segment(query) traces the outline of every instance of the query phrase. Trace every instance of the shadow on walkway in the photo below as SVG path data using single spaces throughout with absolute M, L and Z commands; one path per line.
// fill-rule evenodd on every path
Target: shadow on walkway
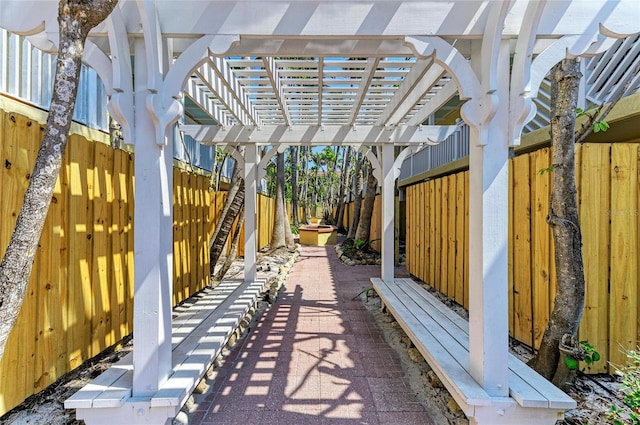
M 380 274 L 379 266 L 345 266 L 337 259 L 333 247 L 304 247 L 276 303 L 264 313 L 250 333 L 230 354 L 226 363 L 219 371 L 213 390 L 201 405 L 193 423 L 205 425 L 257 424 L 370 424 L 390 425 L 433 424 L 432 420 L 409 387 L 396 352 L 386 342 L 374 319 L 360 299 L 353 300 L 354 296 L 370 285 L 369 278 Z

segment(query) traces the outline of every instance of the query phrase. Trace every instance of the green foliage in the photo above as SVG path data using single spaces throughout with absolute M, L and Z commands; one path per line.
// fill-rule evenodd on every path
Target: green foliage
M 594 345 L 585 340 L 586 341 L 580 341 L 580 346 L 585 352 L 585 356 L 583 360 L 588 366 L 600 360 L 601 358 L 600 354 L 595 349 Z
M 360 252 L 367 250 L 368 250 L 372 243 L 377 241 L 380 239 L 367 240 L 355 239 L 352 246 L 350 247 L 353 251 Z
M 610 128 L 609 124 L 606 121 L 602 120 L 604 121 L 595 122 L 593 125 L 593 129 L 594 133 L 601 132 L 599 131 L 605 132 Z
M 588 366 L 600 360 L 601 358 L 600 354 L 595 349 L 594 345 L 585 340 L 586 341 L 580 341 L 580 346 L 584 352 L 583 358 L 579 360 L 584 361 Z M 571 370 L 577 370 L 578 366 L 578 361 L 575 357 L 569 356 L 565 356 L 565 365 Z
M 550 167 L 540 169 L 538 172 L 539 175 L 543 175 L 548 172 L 550 173 L 553 172 L 554 168 L 553 165 L 549 166 Z
M 623 395 L 623 402 L 630 410 L 628 412 L 624 409 L 614 405 L 610 407 L 608 418 L 616 425 L 628 425 L 626 424 L 640 425 L 640 351 L 635 350 L 627 351 L 627 365 L 620 369 L 616 370 L 616 374 L 622 377 L 622 384 L 621 391 Z
M 299 231 L 298 226 L 296 226 L 292 224 L 290 224 L 291 232 L 296 235 L 300 234 L 299 233 Z
M 600 113 L 600 108 L 595 106 L 596 105 L 591 105 L 585 109 L 579 108 L 576 109 L 576 119 L 584 116 L 595 117 Z M 607 121 L 603 120 L 593 121 L 592 128 L 594 133 L 602 132 L 606 132 L 610 127 Z
M 354 242 L 353 246 L 355 250 L 359 251 L 363 250 L 369 245 L 369 241 L 367 240 L 356 239 Z
M 585 109 L 580 108 L 576 108 L 576 118 L 581 118 L 579 117 L 590 115 L 591 113 L 598 114 L 599 112 L 599 108 L 594 105 L 590 105 Z

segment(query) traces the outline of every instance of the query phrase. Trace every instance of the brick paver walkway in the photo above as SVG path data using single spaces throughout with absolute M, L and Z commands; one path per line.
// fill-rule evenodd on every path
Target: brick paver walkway
M 264 313 L 250 334 L 232 352 L 217 376 L 213 390 L 200 407 L 200 418 L 194 422 L 204 425 L 261 424 L 349 424 L 389 425 L 432 424 L 432 420 L 409 387 L 396 352 L 386 343 L 371 314 L 359 299 L 352 300 L 361 290 L 370 286 L 369 277 L 380 275 L 380 266 L 346 266 L 337 260 L 333 247 L 304 247 L 276 303 Z

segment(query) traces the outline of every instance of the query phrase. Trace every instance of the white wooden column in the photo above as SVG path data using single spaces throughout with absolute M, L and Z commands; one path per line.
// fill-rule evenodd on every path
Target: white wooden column
M 244 206 L 245 210 L 244 249 L 244 280 L 248 283 L 255 282 L 257 273 L 256 266 L 257 238 L 257 221 L 256 217 L 257 211 L 257 184 L 258 146 L 254 144 L 248 144 L 245 148 L 244 163 L 245 197 Z
M 394 164 L 395 158 L 394 145 L 390 144 L 383 144 L 380 148 L 382 182 L 381 183 L 382 189 L 381 193 L 382 209 L 381 222 L 382 220 L 382 229 L 381 276 L 383 280 L 389 282 L 393 281 L 394 275 L 394 245 L 395 241 L 394 232 L 394 191 L 395 185 Z
M 134 261 L 135 265 L 134 280 L 134 304 L 133 397 L 145 397 L 153 395 L 167 378 L 171 370 L 171 322 L 172 254 L 172 145 L 157 143 L 155 127 L 145 102 L 149 93 L 147 85 L 147 66 L 154 66 L 146 63 L 145 46 L 143 39 L 136 39 L 135 44 L 135 141 L 135 201 L 134 224 Z
M 485 124 L 480 127 L 472 127 L 470 144 L 469 237 L 469 280 L 469 304 L 470 372 L 491 396 L 508 396 L 508 187 L 508 116 L 509 94 L 507 84 L 499 84 L 497 93 L 485 96 L 497 95 L 499 103 L 495 115 Z M 498 81 L 509 81 L 509 57 L 508 42 L 502 42 L 498 60 L 497 74 Z

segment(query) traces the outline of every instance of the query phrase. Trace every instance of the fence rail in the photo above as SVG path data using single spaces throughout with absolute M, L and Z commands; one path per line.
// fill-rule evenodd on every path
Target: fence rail
M 580 340 L 589 340 L 602 355 L 602 360 L 586 369 L 589 373 L 612 372 L 608 364 L 624 364 L 626 358 L 622 350 L 635 349 L 640 337 L 638 325 L 638 304 L 640 249 L 638 234 L 640 215 L 639 143 L 594 143 L 577 146 L 576 161 L 586 283 L 586 303 L 579 333 Z M 556 286 L 553 242 L 550 227 L 546 222 L 551 174 L 538 172 L 550 165 L 550 148 L 546 148 L 518 156 L 510 160 L 509 272 L 509 326 L 512 337 L 538 348 L 552 307 Z M 468 170 L 410 186 L 406 189 L 407 243 L 407 270 L 464 306 L 468 307 Z
M 59 377 L 116 343 L 132 332 L 133 296 L 133 197 L 134 179 L 132 154 L 75 134 L 70 136 L 66 154 L 37 252 L 25 300 L 0 364 L 0 416 L 29 396 L 45 388 Z M 174 274 L 173 303 L 179 303 L 205 286 L 208 282 L 209 266 L 209 240 L 226 195 L 209 191 L 209 178 L 175 168 L 173 178 L 174 199 L 173 222 L 174 248 Z M 0 256 L 4 255 L 29 179 L 42 136 L 42 124 L 26 116 L 0 110 L 0 247 Z M 270 239 L 273 203 L 269 197 L 259 195 L 259 246 L 263 247 Z

